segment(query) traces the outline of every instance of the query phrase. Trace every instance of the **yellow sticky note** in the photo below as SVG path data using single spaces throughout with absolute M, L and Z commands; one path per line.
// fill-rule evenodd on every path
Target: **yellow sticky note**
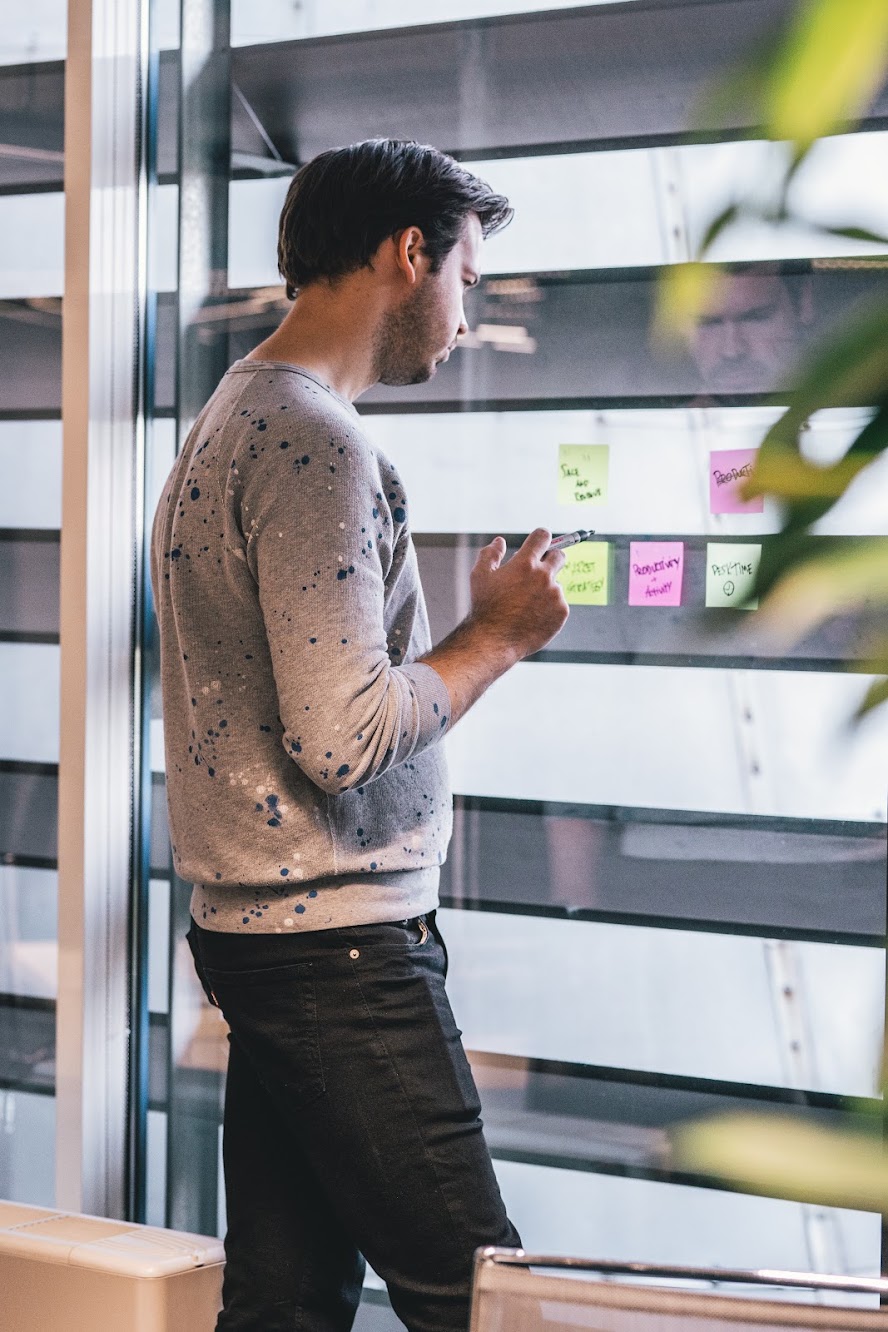
M 603 504 L 607 502 L 609 462 L 609 445 L 572 445 L 564 444 L 559 446 L 557 503 L 566 505 L 583 504 Z
M 606 542 L 590 542 L 586 541 L 567 548 L 564 552 L 567 560 L 557 576 L 568 604 L 576 605 L 607 605 L 609 601 L 610 579 L 610 544 Z

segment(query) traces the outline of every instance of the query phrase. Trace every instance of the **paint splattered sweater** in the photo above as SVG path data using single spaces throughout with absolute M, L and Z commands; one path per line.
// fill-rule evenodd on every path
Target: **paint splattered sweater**
M 451 712 L 447 688 L 433 667 L 416 662 L 432 645 L 409 523 L 406 495 L 393 465 L 368 441 L 355 408 L 310 373 L 283 363 L 241 360 L 229 370 L 198 419 L 166 483 L 154 522 L 151 565 L 160 640 L 168 803 L 176 873 L 194 884 L 191 913 L 205 928 L 234 932 L 308 930 L 405 918 L 433 909 L 451 828 L 451 798 L 442 744 Z

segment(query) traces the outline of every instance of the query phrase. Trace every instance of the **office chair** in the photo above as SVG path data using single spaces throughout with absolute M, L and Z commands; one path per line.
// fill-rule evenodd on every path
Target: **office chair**
M 888 1329 L 888 1308 L 849 1307 L 840 1303 L 792 1302 L 792 1292 L 803 1290 L 840 1301 L 847 1296 L 869 1294 L 888 1304 L 888 1279 L 864 1279 L 766 1270 L 745 1271 L 608 1262 L 535 1255 L 520 1251 L 488 1247 L 476 1251 L 469 1332 L 577 1332 L 578 1328 L 601 1332 L 769 1332 L 787 1328 L 836 1332 L 861 1332 L 865 1329 Z M 738 1284 L 758 1288 L 752 1298 L 712 1292 L 711 1286 Z M 707 1283 L 709 1291 L 687 1289 L 691 1283 Z M 677 1284 L 666 1286 L 648 1284 L 657 1279 Z M 768 1298 L 767 1290 L 781 1292 Z

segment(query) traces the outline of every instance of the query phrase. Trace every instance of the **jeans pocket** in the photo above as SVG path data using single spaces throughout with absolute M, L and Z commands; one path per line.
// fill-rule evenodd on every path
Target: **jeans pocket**
M 410 922 L 411 926 L 415 929 L 416 933 L 411 939 L 411 946 L 420 948 L 426 945 L 430 936 L 430 931 L 427 916 L 420 916 Z
M 360 948 L 367 948 L 373 952 L 396 952 L 411 951 L 423 948 L 428 942 L 431 932 L 426 915 L 399 921 L 371 923 L 366 925 L 337 927 L 336 932 L 345 945 Z
M 195 927 L 192 923 L 187 933 L 186 937 L 192 956 L 196 974 L 208 1000 L 214 1007 L 219 1007 L 218 1001 L 206 977 L 199 953 L 197 941 L 194 932 Z
M 446 944 L 437 921 L 437 912 L 433 910 L 425 917 L 428 923 L 428 927 L 436 942 L 440 947 L 443 954 L 444 962 L 443 975 L 446 980 L 449 967 L 449 956 Z
M 248 970 L 229 971 L 206 968 L 206 979 L 222 1010 L 231 1032 L 265 1088 L 282 1111 L 300 1110 L 326 1092 L 320 1048 L 314 973 L 310 961 Z

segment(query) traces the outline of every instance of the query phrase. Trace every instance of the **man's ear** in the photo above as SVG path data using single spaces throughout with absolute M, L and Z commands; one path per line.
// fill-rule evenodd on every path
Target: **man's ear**
M 418 279 L 421 262 L 424 257 L 423 250 L 424 237 L 419 227 L 411 226 L 393 235 L 392 239 L 395 249 L 395 260 L 396 266 L 404 278 L 410 285 L 414 285 Z

